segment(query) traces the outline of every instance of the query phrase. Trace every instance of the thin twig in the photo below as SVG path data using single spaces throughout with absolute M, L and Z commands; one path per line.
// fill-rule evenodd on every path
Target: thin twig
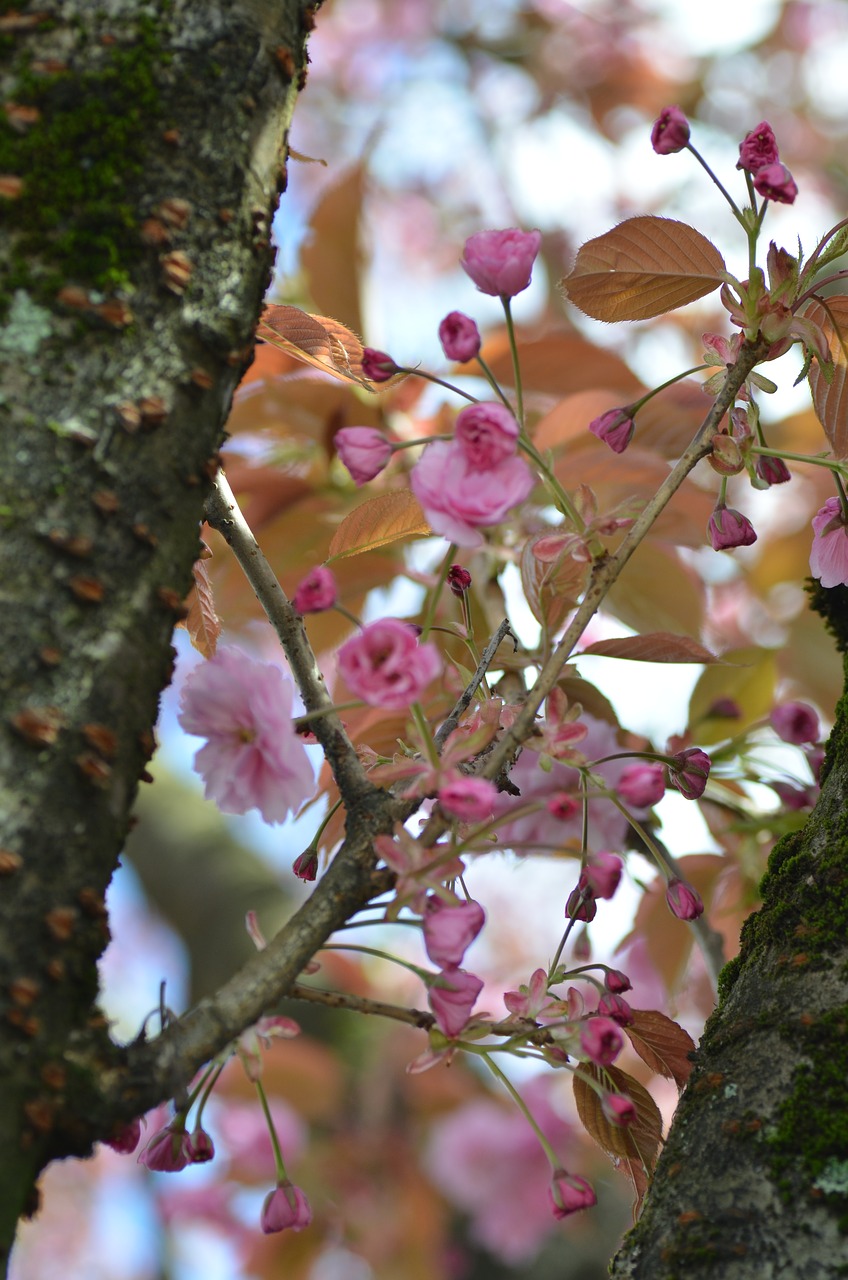
M 468 685 L 463 691 L 454 707 L 435 735 L 436 745 L 440 750 L 450 733 L 457 727 L 461 717 L 470 704 L 490 666 L 501 643 L 508 635 L 512 636 L 509 620 L 504 619 L 485 648 L 477 668 Z M 517 644 L 513 635 L 513 640 Z

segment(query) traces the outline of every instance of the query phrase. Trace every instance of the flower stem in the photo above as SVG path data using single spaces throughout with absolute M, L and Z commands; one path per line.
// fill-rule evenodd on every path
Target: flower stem
M 729 205 L 735 217 L 747 232 L 748 230 L 744 216 L 737 205 L 704 158 L 689 141 L 685 146 L 697 160 L 720 191 Z
M 484 1051 L 480 1055 L 490 1070 L 505 1088 L 527 1120 L 536 1135 L 553 1171 L 559 1168 L 560 1163 L 550 1143 L 542 1131 L 520 1094 L 505 1074 L 495 1062 L 489 1053 Z
M 458 549 L 455 544 L 450 544 L 440 568 L 438 578 L 428 596 L 427 605 L 423 621 L 420 639 L 426 641 L 433 624 L 439 596 L 446 580 L 449 569 Z
M 514 372 L 516 403 L 516 416 L 522 431 L 525 431 L 522 381 L 513 319 L 511 309 L 511 298 L 502 295 L 501 300 L 504 309 Z
M 265 1092 L 261 1080 L 256 1079 L 254 1082 L 265 1117 L 271 1139 L 275 1162 L 276 1178 L 278 1183 L 286 1181 L 288 1177 L 278 1137 Z

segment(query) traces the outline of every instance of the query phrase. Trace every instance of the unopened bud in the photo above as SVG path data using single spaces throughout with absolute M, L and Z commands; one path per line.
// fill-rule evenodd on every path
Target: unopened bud
M 708 456 L 709 462 L 714 471 L 723 476 L 729 476 L 737 474 L 743 470 L 744 464 L 741 451 L 738 444 L 730 435 L 723 433 L 717 433 L 711 438 L 712 451 Z

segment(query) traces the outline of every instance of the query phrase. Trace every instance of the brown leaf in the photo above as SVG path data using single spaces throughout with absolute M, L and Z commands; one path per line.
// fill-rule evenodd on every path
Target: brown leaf
M 689 637 L 661 631 L 633 636 L 598 641 L 586 647 L 579 656 L 591 655 L 658 663 L 691 663 L 708 664 L 722 661 L 717 656 Z
M 272 344 L 299 360 L 337 379 L 355 382 L 373 391 L 377 388 L 362 373 L 362 343 L 353 331 L 330 317 L 312 315 L 298 308 L 289 305 L 267 304 L 257 325 L 257 337 Z
M 592 1063 L 581 1063 L 572 1076 L 575 1102 L 579 1118 L 585 1129 L 599 1146 L 612 1157 L 617 1166 L 622 1167 L 632 1181 L 636 1197 L 633 1209 L 635 1217 L 647 1189 L 648 1182 L 656 1160 L 662 1136 L 662 1118 L 654 1100 L 645 1088 L 629 1074 L 614 1066 L 602 1068 Z M 601 1098 L 589 1082 L 590 1078 L 599 1082 L 605 1090 L 623 1093 L 630 1097 L 636 1107 L 636 1118 L 629 1126 L 623 1127 L 612 1125 L 603 1113 Z
M 221 625 L 215 609 L 212 588 L 206 562 L 209 556 L 203 556 L 196 561 L 193 568 L 194 587 L 189 598 L 189 611 L 184 623 L 192 644 L 206 659 L 214 656 L 221 631 Z
M 688 1033 L 674 1021 L 659 1011 L 633 1009 L 633 1021 L 624 1028 L 634 1050 L 653 1071 L 675 1081 L 680 1090 L 687 1082 L 692 1069 L 692 1063 L 689 1056 L 695 1049 L 695 1043 Z
M 324 191 L 310 218 L 311 237 L 301 250 L 301 262 L 309 281 L 309 290 L 313 303 L 322 310 L 338 316 L 355 332 L 361 332 L 359 273 L 361 269 L 360 223 L 364 186 L 364 168 L 357 163 Z
M 657 627 L 674 632 L 688 632 L 697 636 L 703 627 L 704 585 L 673 549 L 645 540 L 628 562 L 627 572 L 614 584 L 607 597 L 607 608 L 626 625 L 637 631 L 648 631 Z
M 823 427 L 835 457 L 839 459 L 848 457 L 848 296 L 836 296 L 827 299 L 825 303 L 811 302 L 804 312 L 804 318 L 812 321 L 822 328 L 827 338 L 834 367 L 832 378 L 828 383 L 817 360 L 813 362 L 808 376 L 816 414 Z
M 402 489 L 379 495 L 360 504 L 340 524 L 330 543 L 328 562 L 347 556 L 355 555 L 381 547 L 405 537 L 426 536 L 432 532 L 420 506 L 410 490 Z
M 674 220 L 649 216 L 641 216 L 627 220 L 603 235 L 584 244 L 579 251 L 572 272 L 561 283 L 569 299 L 585 313 L 596 319 L 609 322 L 645 319 L 666 313 L 706 295 L 718 286 L 726 269 L 721 255 L 712 243 L 692 227 Z
M 605 387 L 618 389 L 608 408 L 636 398 L 646 390 L 637 377 L 621 358 L 609 350 L 595 345 L 583 337 L 567 331 L 548 333 L 541 337 L 534 338 L 519 330 L 517 337 L 524 390 L 562 396 Z M 486 339 L 481 354 L 501 387 L 515 384 L 512 352 L 507 331 L 503 329 Z

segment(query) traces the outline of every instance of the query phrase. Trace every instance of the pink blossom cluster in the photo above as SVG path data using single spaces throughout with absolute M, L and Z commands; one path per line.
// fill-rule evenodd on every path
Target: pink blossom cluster
M 371 705 L 395 710 L 404 709 L 420 699 L 427 687 L 441 671 L 442 664 L 438 649 L 431 643 L 419 643 L 417 632 L 412 625 L 397 619 L 387 618 L 365 626 L 339 649 L 337 657 L 339 671 L 353 694 Z

